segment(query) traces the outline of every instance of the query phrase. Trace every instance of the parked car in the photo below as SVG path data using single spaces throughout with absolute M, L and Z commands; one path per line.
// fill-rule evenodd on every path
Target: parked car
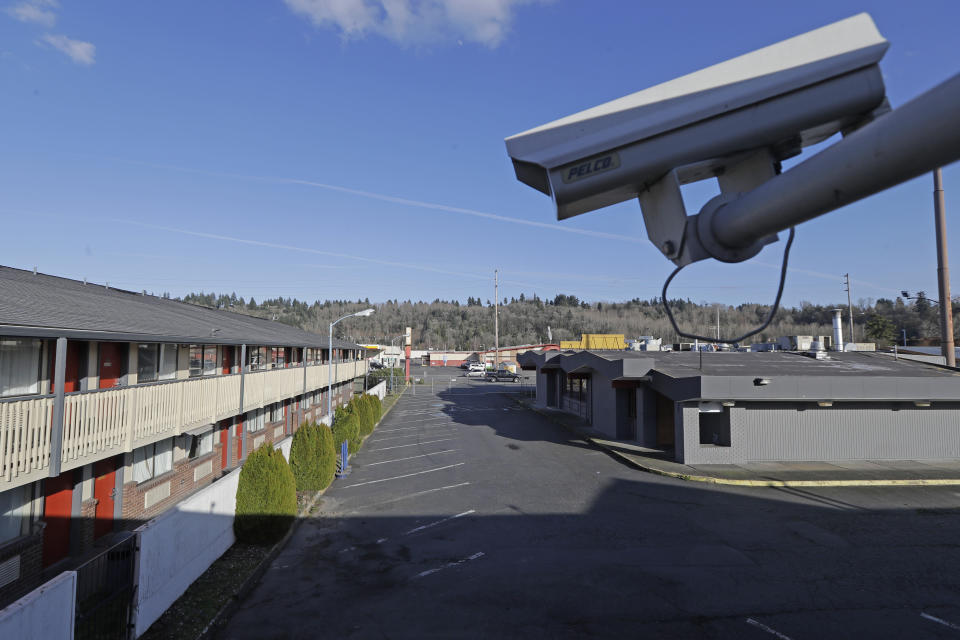
M 497 381 L 520 382 L 521 376 L 518 374 L 505 369 L 501 369 L 494 371 L 490 371 L 486 373 L 486 381 Z
M 476 377 L 480 378 L 485 377 L 486 373 L 484 369 L 474 368 L 470 368 L 462 375 L 469 377 Z
M 486 364 L 481 362 L 471 362 L 468 366 L 468 371 L 477 371 L 486 372 Z

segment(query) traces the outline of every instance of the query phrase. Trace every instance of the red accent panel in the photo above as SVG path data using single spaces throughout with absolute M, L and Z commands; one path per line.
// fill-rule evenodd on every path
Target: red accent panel
M 45 499 L 44 504 L 44 519 L 46 523 L 43 541 L 43 566 L 47 567 L 68 555 L 70 540 L 70 525 L 72 509 L 73 471 L 68 471 L 55 478 L 47 478 L 44 482 Z
M 113 495 L 116 487 L 116 458 L 108 458 L 108 459 L 96 461 L 93 467 L 94 479 L 94 498 L 98 501 L 95 509 L 94 540 L 113 531 L 114 511 L 115 504 Z

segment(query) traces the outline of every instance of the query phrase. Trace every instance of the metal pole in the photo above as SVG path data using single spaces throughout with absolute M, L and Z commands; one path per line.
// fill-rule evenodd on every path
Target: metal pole
M 495 268 L 495 365 L 494 370 L 499 370 L 499 344 L 498 321 L 498 303 L 499 299 L 498 286 L 498 270 Z
M 845 274 L 846 291 L 848 295 L 849 327 L 850 325 L 850 342 L 856 342 L 855 338 L 854 329 L 853 313 L 852 308 L 850 285 L 849 274 Z
M 946 232 L 944 195 L 941 168 L 936 168 L 933 173 L 934 181 L 934 198 L 938 269 L 938 283 L 940 303 L 941 329 L 941 346 L 946 365 L 952 367 L 956 367 L 953 331 L 952 306 L 950 287 Z
M 64 405 L 65 371 L 67 349 L 67 340 L 64 336 L 57 339 L 56 346 L 54 370 L 54 403 L 51 424 L 49 469 L 48 477 L 60 476 L 62 453 Z
M 247 344 L 241 344 L 240 367 L 240 401 L 238 410 L 242 418 L 244 403 L 245 370 L 246 367 L 247 351 Z
M 303 347 L 301 351 L 301 365 L 303 368 L 303 392 L 300 404 L 300 408 L 298 425 L 305 421 L 305 410 L 304 405 L 307 395 L 307 360 L 306 355 L 307 351 L 307 347 Z
M 960 158 L 960 73 L 851 134 L 840 141 L 719 209 L 712 219 L 712 233 L 719 243 L 728 247 L 746 247 L 757 239 L 781 231 L 948 164 Z
M 331 394 L 332 396 L 332 386 L 333 372 L 332 363 L 333 359 L 332 338 L 332 329 L 336 321 L 330 323 L 329 327 L 328 342 L 328 383 L 327 406 L 327 414 L 329 418 L 331 427 L 333 426 L 332 403 Z

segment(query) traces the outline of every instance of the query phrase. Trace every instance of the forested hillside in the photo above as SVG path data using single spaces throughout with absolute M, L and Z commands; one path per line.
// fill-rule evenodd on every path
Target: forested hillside
M 366 318 L 353 318 L 335 326 L 335 335 L 361 342 L 388 343 L 408 326 L 412 327 L 415 348 L 480 349 L 494 344 L 494 312 L 492 302 L 469 298 L 466 304 L 455 301 L 418 302 L 390 300 L 373 304 L 369 300 L 308 302 L 285 297 L 256 302 L 235 295 L 201 293 L 187 295 L 183 301 L 272 319 L 326 335 L 330 320 L 372 306 L 377 312 Z M 588 304 L 573 296 L 560 294 L 550 301 L 522 295 L 517 299 L 505 299 L 500 307 L 500 345 L 539 343 L 571 339 L 578 339 L 581 333 L 622 333 L 628 338 L 649 334 L 671 343 L 678 340 L 658 300 L 639 300 Z M 911 301 L 880 299 L 874 303 L 854 305 L 855 341 L 877 341 L 885 345 L 895 340 L 901 341 L 903 329 L 911 341 L 939 335 L 937 306 L 923 296 Z M 764 305 L 746 304 L 737 306 L 696 304 L 688 300 L 677 300 L 670 303 L 682 329 L 706 335 L 715 335 L 718 310 L 721 336 L 739 335 L 760 324 L 770 308 Z M 753 340 L 758 341 L 784 335 L 831 335 L 832 308 L 844 309 L 844 331 L 848 332 L 847 305 L 816 305 L 803 302 L 799 307 L 781 309 L 771 326 Z

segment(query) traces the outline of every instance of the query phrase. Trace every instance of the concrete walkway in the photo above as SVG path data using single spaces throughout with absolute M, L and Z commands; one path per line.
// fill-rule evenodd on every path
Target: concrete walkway
M 674 461 L 672 451 L 645 448 L 632 442 L 616 440 L 592 428 L 577 416 L 562 411 L 533 406 L 532 398 L 514 396 L 517 402 L 636 468 L 648 472 L 685 480 L 718 484 L 766 487 L 888 486 L 960 485 L 960 459 L 930 460 L 875 460 L 762 462 L 735 464 L 685 465 Z

